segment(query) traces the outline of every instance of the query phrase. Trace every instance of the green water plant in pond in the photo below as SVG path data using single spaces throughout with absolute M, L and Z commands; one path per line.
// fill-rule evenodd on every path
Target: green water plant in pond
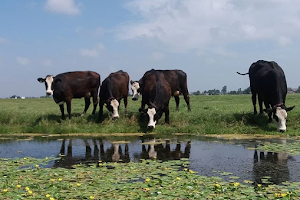
M 300 141 L 298 140 L 295 141 L 291 143 L 280 144 L 278 143 L 273 143 L 267 142 L 262 145 L 259 146 L 255 149 L 262 151 L 274 152 L 279 153 L 286 153 L 292 155 L 300 155 Z
M 156 160 L 143 160 L 139 163 L 104 163 L 100 161 L 89 166 L 85 165 L 75 165 L 73 169 L 57 168 L 53 169 L 49 168 L 43 168 L 42 166 L 50 161 L 55 162 L 54 158 L 41 159 L 28 158 L 24 159 L 2 159 L 0 169 L 0 199 L 47 199 L 51 200 L 64 199 L 300 199 L 300 183 L 292 183 L 286 182 L 282 185 L 254 185 L 251 181 L 245 180 L 235 180 L 227 182 L 220 177 L 211 177 L 203 176 L 188 168 L 188 160 L 182 160 L 163 162 Z

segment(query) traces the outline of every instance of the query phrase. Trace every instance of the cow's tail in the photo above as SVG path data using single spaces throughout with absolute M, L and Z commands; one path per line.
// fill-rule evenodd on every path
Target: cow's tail
M 241 74 L 243 73 L 237 72 L 237 74 L 241 75 L 245 75 L 249 74 L 249 72 L 247 73 Z

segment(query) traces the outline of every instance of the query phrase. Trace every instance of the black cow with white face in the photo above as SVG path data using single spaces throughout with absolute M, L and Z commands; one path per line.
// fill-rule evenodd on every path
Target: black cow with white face
M 164 74 L 166 80 L 169 84 L 171 89 L 171 93 L 173 97 L 174 96 L 176 104 L 176 110 L 179 110 L 179 102 L 180 100 L 178 95 L 183 94 L 186 103 L 189 111 L 191 110 L 190 105 L 189 92 L 187 86 L 187 74 L 181 70 L 154 70 Z M 138 81 L 131 81 L 131 87 L 133 95 L 132 100 L 138 100 L 139 96 L 143 94 L 144 81 L 143 77 Z M 145 76 L 148 72 L 152 72 L 153 68 L 152 70 L 148 71 L 144 74 Z M 145 105 L 142 104 L 141 108 L 143 109 Z
M 56 75 L 55 77 L 51 75 L 47 75 L 46 78 L 38 78 L 37 80 L 42 83 L 45 83 L 46 91 L 47 95 L 52 95 L 55 102 L 59 105 L 63 119 L 65 118 L 64 111 L 64 102 L 67 106 L 67 110 L 70 120 L 71 118 L 71 100 L 74 98 L 80 98 L 85 97 L 85 108 L 82 114 L 83 116 L 88 109 L 90 104 L 90 99 L 92 96 L 93 100 L 94 108 L 92 114 L 95 114 L 96 109 L 98 102 L 98 91 L 100 84 L 100 76 L 98 73 L 90 71 L 77 71 L 73 72 L 68 72 Z
M 127 110 L 127 102 L 129 87 L 129 77 L 128 73 L 121 70 L 118 71 L 110 74 L 102 83 L 99 94 L 100 99 L 99 104 L 99 119 L 102 117 L 104 104 L 106 104 L 107 109 L 111 112 L 114 119 L 119 118 L 119 113 L 118 113 L 120 101 L 124 98 L 125 113 Z
M 287 108 L 285 104 L 287 91 L 287 87 L 285 75 L 281 67 L 274 61 L 269 61 L 259 60 L 252 64 L 249 69 L 249 72 L 244 74 L 237 72 L 238 74 L 243 75 L 249 74 L 250 84 L 252 95 L 252 101 L 254 108 L 254 114 L 257 114 L 256 105 L 256 94 L 258 97 L 260 112 L 262 115 L 263 111 L 262 102 L 266 108 L 264 111 L 269 115 L 269 121 L 272 121 L 272 115 L 275 120 L 277 124 L 277 130 L 281 132 L 286 131 L 286 125 L 287 111 L 292 110 L 295 106 Z
M 165 114 L 165 123 L 169 123 L 169 101 L 171 97 L 171 88 L 169 84 L 166 79 L 164 74 L 160 72 L 155 70 L 151 70 L 143 76 L 143 87 L 142 104 L 144 105 L 148 105 L 147 113 L 149 118 L 148 124 L 148 128 L 152 129 L 155 128 L 156 124 L 161 117 L 164 112 Z

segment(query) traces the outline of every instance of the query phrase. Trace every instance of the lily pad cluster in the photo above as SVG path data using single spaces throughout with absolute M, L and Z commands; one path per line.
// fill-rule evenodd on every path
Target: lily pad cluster
M 300 199 L 300 183 L 290 183 L 286 182 L 282 185 L 265 185 L 255 184 L 251 181 L 243 180 L 237 183 L 237 178 L 230 173 L 223 173 L 220 177 L 216 176 L 212 177 L 202 176 L 189 168 L 189 161 L 186 159 L 164 162 L 157 160 L 142 160 L 138 163 L 104 163 L 100 161 L 96 164 L 86 165 L 75 165 L 74 169 L 56 168 L 45 168 L 42 166 L 50 161 L 54 162 L 55 158 L 36 159 L 32 158 L 24 158 L 20 159 L 2 159 L 0 167 L 0 199 L 47 199 L 51 200 L 62 199 Z M 224 181 L 222 176 L 228 176 L 232 176 L 232 180 L 228 181 Z
M 279 153 L 286 153 L 290 155 L 297 156 L 295 155 L 300 155 L 300 141 L 298 140 L 295 141 L 291 143 L 279 144 L 281 143 L 273 143 L 267 142 L 262 145 L 259 146 L 255 149 L 262 151 L 272 152 Z

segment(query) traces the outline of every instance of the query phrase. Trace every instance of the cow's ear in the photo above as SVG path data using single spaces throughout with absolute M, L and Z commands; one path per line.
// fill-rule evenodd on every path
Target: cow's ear
M 265 111 L 268 115 L 269 114 L 273 112 L 273 109 L 269 108 L 265 109 L 264 108 L 264 113 Z
M 130 80 L 130 81 L 131 86 L 134 82 L 135 81 Z
M 285 108 L 286 111 L 290 111 L 296 106 L 292 106 L 292 107 Z
M 37 80 L 41 83 L 45 82 L 45 79 L 43 78 L 38 78 Z

